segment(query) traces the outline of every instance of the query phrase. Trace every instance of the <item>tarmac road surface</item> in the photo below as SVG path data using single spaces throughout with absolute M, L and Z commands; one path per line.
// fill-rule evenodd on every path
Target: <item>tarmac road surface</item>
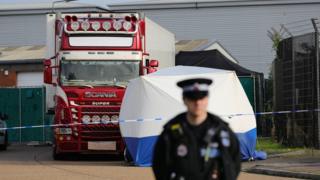
M 45 146 L 40 146 L 13 145 L 9 146 L 7 151 L 0 151 L 0 180 L 63 180 L 61 179 L 70 180 L 145 180 L 154 180 L 151 168 L 146 168 L 129 166 L 119 158 L 102 156 L 74 156 L 63 161 L 53 161 L 51 155 L 51 147 Z M 244 173 L 241 173 L 239 180 L 270 180 L 274 179 L 281 180 L 291 179 L 289 178 L 285 178 Z

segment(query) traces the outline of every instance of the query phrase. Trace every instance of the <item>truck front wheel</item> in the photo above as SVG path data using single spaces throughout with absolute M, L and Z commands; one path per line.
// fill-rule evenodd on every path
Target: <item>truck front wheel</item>
M 127 147 L 126 147 L 124 151 L 124 158 L 125 162 L 130 163 L 128 164 L 133 164 L 133 159 Z
M 54 160 L 63 160 L 65 157 L 63 153 L 58 153 L 57 150 L 56 145 L 53 145 L 53 151 L 52 155 Z
M 8 141 L 8 135 L 9 134 L 5 133 L 4 142 L 4 144 L 0 145 L 0 150 L 6 150 L 7 149 Z

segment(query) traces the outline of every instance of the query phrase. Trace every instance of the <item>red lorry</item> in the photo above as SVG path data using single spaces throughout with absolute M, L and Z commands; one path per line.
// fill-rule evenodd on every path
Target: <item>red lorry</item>
M 53 133 L 53 159 L 60 159 L 67 153 L 103 153 L 120 154 L 124 152 L 125 146 L 120 133 L 118 119 L 122 100 L 129 80 L 148 73 L 154 72 L 158 68 L 174 66 L 175 46 L 174 35 L 140 13 L 59 13 L 47 15 L 47 53 L 44 62 L 44 80 L 46 84 L 46 103 L 48 111 L 54 112 Z

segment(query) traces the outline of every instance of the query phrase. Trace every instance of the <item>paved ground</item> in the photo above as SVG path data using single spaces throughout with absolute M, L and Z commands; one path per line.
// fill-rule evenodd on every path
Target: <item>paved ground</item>
M 302 150 L 288 153 L 284 154 L 280 154 L 272 156 L 265 161 L 261 161 L 249 162 L 243 163 L 243 170 L 249 172 L 253 172 L 274 175 L 299 178 L 310 179 L 320 179 L 320 150 L 313 150 L 307 149 L 309 150 Z
M 37 146 L 37 147 L 21 145 L 12 145 L 5 151 L 0 152 L 0 180 L 59 180 L 63 179 L 74 180 L 126 180 L 145 180 L 154 179 L 150 168 L 145 168 L 128 166 L 118 158 L 95 156 L 75 156 L 63 161 L 53 161 L 51 157 L 51 148 L 46 146 Z M 252 179 L 267 180 L 273 179 L 284 180 L 290 178 L 284 178 L 272 176 L 259 175 L 255 174 L 241 173 L 239 180 L 248 180 Z M 244 165 L 247 167 L 252 166 L 252 164 Z

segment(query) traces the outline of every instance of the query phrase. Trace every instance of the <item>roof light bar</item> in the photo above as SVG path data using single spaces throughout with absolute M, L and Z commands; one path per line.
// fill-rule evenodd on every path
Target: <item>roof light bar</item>
M 75 16 L 66 16 L 64 17 L 65 21 L 65 32 L 73 34 L 76 33 L 112 33 L 119 34 L 117 33 L 124 34 L 132 34 L 136 33 L 138 28 L 136 28 L 137 22 L 133 22 L 134 18 L 133 19 L 131 18 L 135 16 L 126 16 L 127 20 L 125 20 L 125 18 L 120 19 L 116 19 L 110 20 L 111 19 L 102 20 L 98 20 L 92 19 L 92 20 L 84 18 L 84 19 L 80 18 L 80 20 Z M 126 21 L 130 19 L 130 21 Z M 73 21 L 76 20 L 78 21 Z

